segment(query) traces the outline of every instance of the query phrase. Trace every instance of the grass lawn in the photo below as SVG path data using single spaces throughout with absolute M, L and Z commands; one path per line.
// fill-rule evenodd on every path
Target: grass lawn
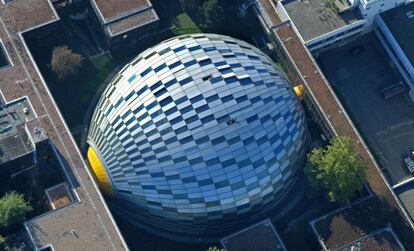
M 85 111 L 88 107 L 90 101 L 93 97 L 96 92 L 101 86 L 105 80 L 108 75 L 118 66 L 118 61 L 113 59 L 110 54 L 104 54 L 93 58 L 90 60 L 93 71 L 84 72 L 80 78 L 83 79 L 84 85 L 80 88 L 82 88 L 81 95 L 78 100 L 77 107 L 74 109 L 80 111 Z
M 198 33 L 202 31 L 186 13 L 182 13 L 178 15 L 177 15 L 175 19 L 173 19 L 173 22 L 174 28 L 172 28 L 172 33 L 175 35 L 189 34 L 194 33 Z
M 106 77 L 120 65 L 123 60 L 113 58 L 108 52 L 97 56 L 85 61 L 85 64 L 80 74 L 73 78 L 62 81 L 54 80 L 56 81 L 49 82 L 55 98 L 68 124 L 71 128 L 82 124 L 84 117 L 89 105 L 95 94 L 105 81 Z

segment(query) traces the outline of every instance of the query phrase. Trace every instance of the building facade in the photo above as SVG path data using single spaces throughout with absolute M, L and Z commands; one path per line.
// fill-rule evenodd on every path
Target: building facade
M 292 1 L 281 0 L 275 4 L 275 8 L 283 21 L 291 21 L 300 35 L 303 42 L 312 53 L 318 53 L 334 46 L 338 46 L 348 42 L 365 33 L 372 31 L 374 20 L 377 15 L 386 11 L 405 4 L 411 1 L 406 0 L 370 0 L 332 1 L 330 5 L 325 0 L 303 1 L 298 0 Z
M 96 25 L 101 32 L 102 38 L 110 49 L 118 49 L 124 46 L 131 46 L 143 39 L 158 28 L 159 22 L 159 18 L 150 0 L 123 1 L 121 4 L 118 0 L 90 0 L 90 9 L 93 14 L 92 17 Z
M 123 68 L 104 91 L 93 116 L 88 137 L 90 162 L 103 189 L 119 200 L 129 217 L 141 227 L 148 226 L 151 230 L 170 234 L 187 235 L 194 239 L 219 234 L 250 223 L 267 214 L 293 187 L 303 163 L 306 138 L 304 113 L 289 83 L 270 58 L 249 44 L 226 36 L 207 34 L 196 34 L 172 38 L 142 53 Z
M 414 2 L 390 10 L 380 15 L 377 15 L 375 19 L 374 28 L 375 33 L 397 69 L 405 81 L 410 90 L 409 94 L 412 100 L 414 100 L 414 50 L 412 46 L 414 42 Z

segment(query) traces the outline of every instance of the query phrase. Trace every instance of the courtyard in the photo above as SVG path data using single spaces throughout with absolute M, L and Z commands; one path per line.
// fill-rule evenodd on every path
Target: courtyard
M 410 154 L 414 146 L 414 105 L 406 92 L 387 99 L 383 97 L 382 90 L 387 87 L 403 80 L 374 34 L 369 33 L 344 46 L 332 49 L 319 55 L 317 61 L 331 85 L 370 148 L 384 173 L 392 184 L 396 184 L 412 176 L 404 164 L 403 159 Z

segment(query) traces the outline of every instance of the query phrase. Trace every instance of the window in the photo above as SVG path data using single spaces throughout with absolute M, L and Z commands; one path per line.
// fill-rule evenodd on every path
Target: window
M 148 67 L 147 69 L 143 71 L 140 75 L 142 76 L 140 77 L 144 77 L 153 70 L 152 67 Z
M 203 59 L 199 61 L 199 65 L 201 66 L 205 66 L 212 63 L 211 59 L 207 58 L 205 59 Z
M 164 63 L 154 69 L 155 72 L 159 72 L 166 67 L 166 64 Z
M 185 46 L 181 46 L 172 50 L 177 53 L 178 52 L 182 51 L 183 50 L 187 48 Z
M 190 51 L 194 51 L 202 48 L 201 47 L 200 45 L 196 45 L 198 46 L 189 47 L 188 50 Z
M 163 55 L 172 50 L 170 49 L 172 48 L 166 48 L 162 50 L 159 52 L 159 55 Z

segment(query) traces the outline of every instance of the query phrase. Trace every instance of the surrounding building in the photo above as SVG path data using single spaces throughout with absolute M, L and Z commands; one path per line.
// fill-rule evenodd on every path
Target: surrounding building
M 36 118 L 31 105 L 27 98 L 21 98 L 6 104 L 4 100 L 0 101 L 1 106 L 0 109 L 0 165 L 1 167 L 0 172 L 4 175 L 19 171 L 27 167 L 35 164 L 36 160 L 35 154 L 36 148 L 34 141 L 28 138 L 31 133 L 25 125 L 25 121 L 30 121 Z
M 24 222 L 33 249 L 38 250 L 122 250 L 128 249 L 108 208 L 89 171 L 87 166 L 74 141 L 57 106 L 52 97 L 47 86 L 32 57 L 31 53 L 26 44 L 26 37 L 31 31 L 36 30 L 39 36 L 47 36 L 49 29 L 57 29 L 59 22 L 59 17 L 50 1 L 46 0 L 12 0 L 0 5 L 0 87 L 2 98 L 0 113 L 0 148 L 2 153 L 0 159 L 1 164 L 0 170 L 5 171 L 9 174 L 21 171 L 28 172 L 37 166 L 42 165 L 40 169 L 54 171 L 63 173 L 59 180 L 52 179 L 53 185 L 49 187 L 38 187 L 43 194 L 43 198 L 48 197 L 50 210 Z M 13 179 L 5 175 L 0 178 Z M 54 164 L 48 163 L 53 159 Z
M 88 137 L 90 162 L 103 188 L 120 200 L 127 215 L 141 227 L 149 226 L 150 230 L 190 237 L 193 241 L 211 236 L 221 237 L 225 233 L 249 224 L 265 216 L 293 187 L 303 166 L 306 137 L 304 112 L 288 81 L 270 58 L 254 47 L 242 41 L 225 36 L 210 34 L 195 34 L 172 38 L 140 54 L 122 69 L 104 91 L 93 115 Z
M 332 88 L 301 38 L 299 32 L 291 21 L 283 21 L 273 1 L 267 0 L 256 1 L 255 11 L 262 25 L 275 49 L 275 55 L 282 66 L 291 82 L 299 86 L 303 85 L 303 99 L 310 113 L 322 129 L 326 137 L 330 138 L 338 135 L 350 137 L 355 143 L 355 149 L 367 165 L 367 182 L 372 195 L 337 210 L 328 216 L 323 216 L 320 222 L 322 231 L 317 231 L 325 242 L 330 242 L 329 247 L 336 248 L 349 244 L 367 234 L 390 225 L 398 238 L 407 250 L 412 250 L 414 246 L 414 225 L 411 217 L 388 182 L 366 144 Z
M 113 49 L 128 45 L 132 45 L 136 43 L 146 36 L 150 32 L 155 31 L 159 23 L 159 18 L 150 0 L 131 0 L 127 1 L 111 0 L 90 0 L 92 11 L 95 15 L 95 19 L 108 46 Z
M 221 242 L 222 246 L 228 251 L 287 251 L 287 250 L 280 237 L 269 218 L 265 220 L 250 226 L 249 226 L 241 230 L 222 239 Z
M 293 25 L 300 35 L 301 39 L 311 52 L 316 53 L 329 48 L 333 46 L 337 46 L 348 42 L 356 37 L 372 30 L 372 25 L 375 18 L 378 14 L 410 1 L 407 0 L 353 0 L 349 1 L 337 0 L 332 1 L 322 0 L 305 1 L 299 0 L 282 0 L 277 2 L 276 7 L 279 15 L 282 21 L 291 21 Z
M 414 40 L 414 2 L 412 3 L 395 8 L 376 16 L 374 30 L 377 36 L 395 65 L 406 82 L 410 89 L 409 94 L 412 100 L 414 100 L 414 50 L 413 46 Z
M 392 250 L 395 251 L 405 251 L 405 248 L 390 225 L 376 229 L 366 229 L 363 231 L 359 231 L 358 229 L 354 228 L 342 219 L 345 217 L 346 212 L 342 211 L 334 214 L 322 216 L 322 217 L 311 222 L 313 232 L 317 237 L 324 251 L 332 250 L 335 251 L 351 251 L 358 250 L 365 251 L 363 250 L 388 251 Z M 333 226 L 337 228 L 341 228 L 342 232 L 331 233 L 329 229 Z M 332 218 L 336 218 L 334 225 L 332 223 Z M 325 224 L 329 222 L 332 224 Z
M 339 46 L 367 32 L 374 31 L 410 88 L 410 96 L 414 101 L 414 53 L 412 48 L 414 23 L 414 4 L 407 0 L 279 0 L 256 0 L 250 2 L 271 42 L 274 55 L 285 71 L 281 71 L 268 56 L 245 42 L 225 36 L 210 34 L 192 34 L 169 39 L 142 53 L 125 66 L 113 79 L 104 91 L 93 115 L 88 137 L 88 164 L 84 160 L 26 44 L 28 38 L 42 40 L 61 27 L 59 17 L 55 10 L 80 1 L 73 0 L 1 0 L 0 9 L 0 182 L 34 170 L 45 182 L 37 186 L 46 210 L 23 223 L 30 243 L 35 250 L 129 250 L 95 182 L 115 202 L 112 209 L 138 227 L 171 238 L 190 241 L 215 240 L 239 229 L 243 229 L 222 239 L 221 243 L 228 250 L 287 250 L 270 220 L 260 221 L 271 212 L 283 207 L 293 193 L 304 163 L 307 139 L 304 111 L 292 88 L 300 95 L 310 114 L 328 139 L 341 134 L 348 136 L 355 142 L 356 149 L 367 165 L 367 196 L 311 222 L 311 228 L 323 250 L 414 250 L 413 197 L 413 178 L 391 187 L 357 129 L 312 56 L 333 46 Z M 101 37 L 112 50 L 136 43 L 157 29 L 160 20 L 149 0 L 90 0 L 89 11 L 93 13 Z

